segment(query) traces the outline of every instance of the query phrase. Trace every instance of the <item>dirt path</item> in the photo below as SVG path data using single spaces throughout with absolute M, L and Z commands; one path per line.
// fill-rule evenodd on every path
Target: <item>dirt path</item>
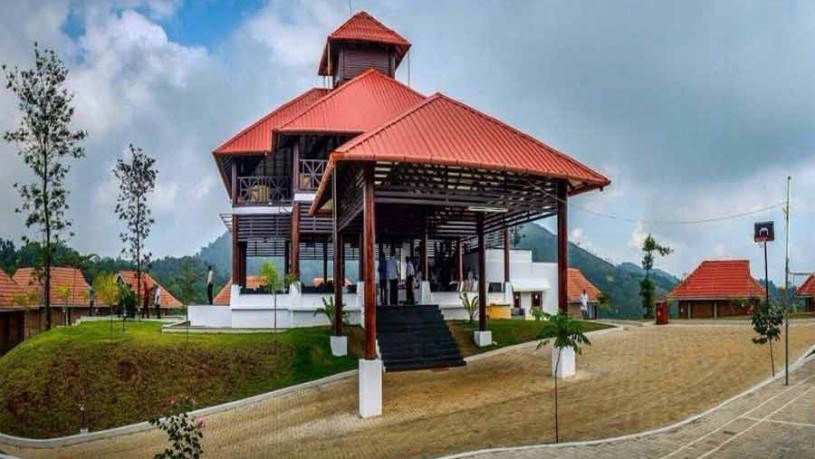
M 453 370 L 386 374 L 384 380 L 384 416 L 364 421 L 356 416 L 356 380 L 351 378 L 208 417 L 204 444 L 206 458 L 292 457 L 297 458 L 383 458 L 428 457 L 486 448 L 553 441 L 551 379 L 544 376 L 549 364 L 549 351 L 526 348 L 492 356 Z M 623 332 L 598 336 L 578 360 L 579 377 L 560 386 L 561 439 L 566 441 L 604 438 L 641 431 L 673 423 L 711 407 L 769 377 L 769 357 L 767 348 L 751 344 L 752 331 L 746 326 L 702 326 L 634 327 Z M 25 458 L 117 457 L 124 458 L 148 458 L 162 447 L 162 436 L 155 431 L 72 446 L 61 450 L 18 449 L 0 444 L 0 449 Z M 815 324 L 800 324 L 791 328 L 791 354 L 796 358 L 815 341 Z M 783 353 L 777 352 L 776 362 L 783 362 Z

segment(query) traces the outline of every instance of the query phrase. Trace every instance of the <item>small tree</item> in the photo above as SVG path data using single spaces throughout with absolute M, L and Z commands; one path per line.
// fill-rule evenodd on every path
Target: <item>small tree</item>
M 784 319 L 782 307 L 775 303 L 770 303 L 757 301 L 753 304 L 751 316 L 753 329 L 759 336 L 752 338 L 753 343 L 760 345 L 769 344 L 769 349 L 771 365 L 771 375 L 775 376 L 774 365 L 774 359 L 772 343 L 780 339 L 781 333 L 781 327 Z
M 274 265 L 268 261 L 264 261 L 260 268 L 260 276 L 263 281 L 265 286 L 273 296 L 273 328 L 277 330 L 277 296 L 276 298 L 277 291 L 282 286 L 280 277 Z
M 112 333 L 113 317 L 113 308 L 118 305 L 120 296 L 120 287 L 116 281 L 116 276 L 112 274 L 103 273 L 96 276 L 92 281 L 92 285 L 97 297 L 101 302 L 109 307 L 110 325 L 110 330 Z
M 562 349 L 567 348 L 572 348 L 577 355 L 582 354 L 582 345 L 591 345 L 590 341 L 584 333 L 583 324 L 579 321 L 562 312 L 554 315 L 542 312 L 535 315 L 536 320 L 544 319 L 543 324 L 536 338 L 541 340 L 537 347 L 539 349 L 554 340 L 553 344 L 557 350 L 557 358 L 555 367 L 554 390 L 554 407 L 555 439 L 556 443 L 559 442 L 558 401 L 558 372 L 561 361 Z
M 68 303 L 72 292 L 70 287 L 62 285 L 64 286 L 58 286 L 56 289 L 57 298 L 61 301 L 62 305 L 63 315 L 63 325 L 69 325 L 67 322 L 67 313 Z
M 5 132 L 3 137 L 6 141 L 17 145 L 19 155 L 34 174 L 35 180 L 27 185 L 14 184 L 22 199 L 22 205 L 14 210 L 18 213 L 26 213 L 26 227 L 35 229 L 42 237 L 41 243 L 30 247 L 37 249 L 37 262 L 35 274 L 39 283 L 44 286 L 45 328 L 50 330 L 51 284 L 51 268 L 54 262 L 55 250 L 62 240 L 62 234 L 66 231 L 70 232 L 71 222 L 66 216 L 68 191 L 64 187 L 64 180 L 70 168 L 64 161 L 68 158 L 84 158 L 84 150 L 79 144 L 86 136 L 85 131 L 70 131 L 70 125 L 75 111 L 71 105 L 73 97 L 64 86 L 68 75 L 68 70 L 52 49 L 41 51 L 35 42 L 34 47 L 34 67 L 28 70 L 8 69 L 2 64 L 6 79 L 6 87 L 17 96 L 21 116 L 18 130 Z M 32 240 L 23 236 L 24 243 L 29 244 Z
M 323 307 L 316 310 L 313 315 L 315 318 L 318 314 L 322 314 L 326 316 L 330 324 L 334 324 L 334 320 L 336 312 L 336 310 L 333 297 L 325 298 L 324 296 L 322 299 Z M 342 317 L 343 324 L 349 325 L 350 313 L 343 308 Z
M 655 287 L 650 275 L 654 266 L 654 257 L 655 253 L 664 257 L 674 252 L 670 247 L 658 244 L 654 238 L 649 234 L 643 243 L 642 249 L 643 253 L 642 267 L 645 272 L 645 276 L 640 283 L 640 294 L 645 318 L 653 318 L 653 313 L 655 298 Z
M 31 307 L 36 305 L 39 300 L 39 294 L 35 291 L 32 292 L 15 294 L 12 295 L 11 300 L 12 304 L 24 308 L 26 313 L 26 319 L 24 320 L 25 332 L 25 337 L 31 336 L 31 331 L 29 326 L 28 313 Z
M 467 292 L 459 293 L 459 297 L 465 310 L 468 314 L 469 319 L 468 323 L 473 324 L 475 316 L 478 311 L 478 300 L 479 296 L 475 295 L 470 299 L 468 296 Z
M 122 249 L 122 255 L 129 256 L 135 266 L 136 280 L 136 303 L 140 304 L 142 289 L 142 274 L 150 265 L 151 255 L 145 248 L 145 241 L 149 235 L 154 220 L 151 216 L 151 211 L 148 205 L 148 195 L 154 191 L 157 172 L 155 168 L 155 159 L 131 144 L 129 147 L 130 157 L 129 161 L 119 158 L 113 171 L 120 184 L 120 189 L 115 210 L 119 219 L 125 223 L 127 229 L 120 234 L 120 238 L 124 245 Z
M 611 312 L 610 297 L 603 292 L 600 292 L 597 297 L 597 311 L 596 318 L 598 319 L 600 318 L 599 311 Z

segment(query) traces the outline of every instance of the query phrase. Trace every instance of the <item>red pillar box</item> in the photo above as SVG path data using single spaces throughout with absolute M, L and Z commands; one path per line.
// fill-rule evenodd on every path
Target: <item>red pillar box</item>
M 662 300 L 656 302 L 655 307 L 655 321 L 656 325 L 663 325 L 668 324 L 668 306 L 667 301 Z

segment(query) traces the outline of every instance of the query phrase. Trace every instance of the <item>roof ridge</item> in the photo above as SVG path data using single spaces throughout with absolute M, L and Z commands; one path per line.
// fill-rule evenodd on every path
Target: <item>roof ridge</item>
M 393 34 L 398 38 L 409 44 L 407 39 L 397 32 L 384 24 L 366 11 L 365 10 L 361 10 L 354 14 L 347 20 L 328 35 L 327 39 L 343 39 L 341 38 L 335 38 L 334 35 L 349 26 L 355 18 L 360 18 L 370 20 L 376 25 Z
M 331 89 L 315 87 L 313 87 L 308 90 L 300 94 L 280 105 L 257 120 L 244 128 L 234 135 L 224 141 L 213 150 L 213 153 L 216 153 L 234 140 L 266 121 L 278 113 L 293 105 L 300 100 L 315 91 L 327 91 L 329 94 L 333 92 Z M 322 99 L 323 95 L 318 101 Z M 298 113 L 295 117 L 300 115 Z
M 295 121 L 311 111 L 316 109 L 318 105 L 322 104 L 347 90 L 351 85 L 370 77 L 380 77 L 386 81 L 392 82 L 410 91 L 415 95 L 423 98 L 427 97 L 396 79 L 385 75 L 373 68 L 369 68 L 358 75 L 320 98 L 286 122 L 278 127 L 273 129 L 273 132 L 280 132 Z

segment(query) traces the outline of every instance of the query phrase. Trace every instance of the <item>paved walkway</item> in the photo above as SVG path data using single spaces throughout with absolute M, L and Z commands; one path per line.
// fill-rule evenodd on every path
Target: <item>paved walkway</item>
M 255 458 L 270 457 L 315 458 L 396 458 L 429 457 L 481 449 L 552 442 L 552 380 L 546 376 L 550 352 L 530 346 L 475 361 L 457 369 L 386 374 L 384 380 L 384 416 L 363 421 L 356 414 L 356 379 L 348 378 L 207 417 L 204 445 L 206 458 Z M 752 345 L 749 326 L 635 327 L 625 331 L 596 337 L 578 360 L 579 377 L 560 385 L 561 437 L 564 441 L 592 440 L 633 434 L 671 424 L 708 409 L 766 379 L 769 373 L 768 348 Z M 676 452 L 671 458 L 698 457 L 712 450 L 710 457 L 742 457 L 745 449 L 757 452 L 758 457 L 770 457 L 757 448 L 776 448 L 764 441 L 768 433 L 794 450 L 787 458 L 813 447 L 812 436 L 802 440 L 796 432 L 810 428 L 815 397 L 815 363 L 794 374 L 794 385 L 788 389 L 776 383 L 675 431 L 595 446 L 546 448 L 487 453 L 482 457 L 592 457 L 660 457 Z M 26 458 L 54 458 L 95 457 L 148 458 L 164 446 L 161 433 L 151 431 L 75 445 L 60 449 L 19 449 L 0 444 L 2 451 Z M 790 333 L 792 354 L 797 357 L 815 343 L 815 324 L 794 325 Z

